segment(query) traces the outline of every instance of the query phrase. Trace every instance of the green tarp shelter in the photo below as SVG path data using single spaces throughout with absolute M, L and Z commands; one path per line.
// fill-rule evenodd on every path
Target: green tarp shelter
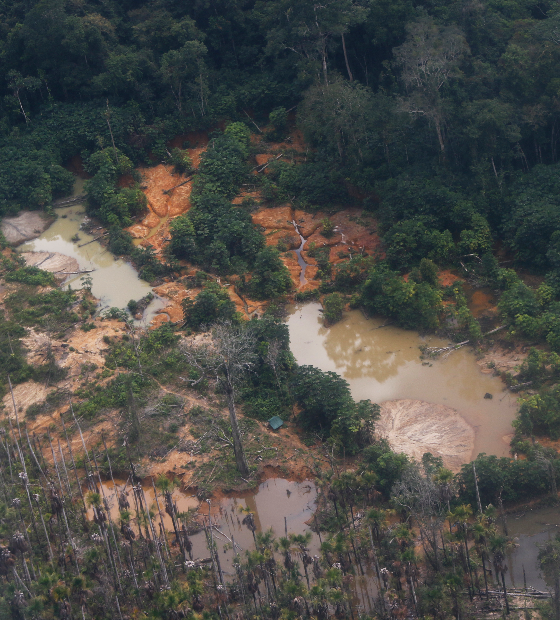
M 276 416 L 274 416 L 268 420 L 269 423 L 272 428 L 272 429 L 276 430 L 282 426 L 283 425 L 283 421 L 280 417 Z

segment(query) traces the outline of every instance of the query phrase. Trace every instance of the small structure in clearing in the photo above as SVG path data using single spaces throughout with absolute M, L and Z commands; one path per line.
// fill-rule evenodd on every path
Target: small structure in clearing
M 272 429 L 275 430 L 279 429 L 283 424 L 283 420 L 279 417 L 278 416 L 274 416 L 268 420 L 268 422 Z

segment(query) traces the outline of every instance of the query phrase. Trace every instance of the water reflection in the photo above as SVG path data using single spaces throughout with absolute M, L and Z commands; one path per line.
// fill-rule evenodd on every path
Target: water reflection
M 507 556 L 508 570 L 506 574 L 506 581 L 509 585 L 517 588 L 524 587 L 524 583 L 539 590 L 546 590 L 547 587 L 538 568 L 537 558 L 539 550 L 538 545 L 554 538 L 560 531 L 560 511 L 557 506 L 547 508 L 527 508 L 524 512 L 508 516 L 508 531 L 510 536 L 516 538 L 517 547 Z
M 467 347 L 454 352 L 446 358 L 423 364 L 419 357 L 419 346 L 424 343 L 430 346 L 446 346 L 449 341 L 433 336 L 421 337 L 417 332 L 388 325 L 386 319 L 366 319 L 360 311 L 347 312 L 340 322 L 329 328 L 324 328 L 319 304 L 312 303 L 293 307 L 288 319 L 291 341 L 291 349 L 298 363 L 315 365 L 325 371 L 336 371 L 349 382 L 354 398 L 382 402 L 386 400 L 411 398 L 446 405 L 456 409 L 476 430 L 474 457 L 481 452 L 503 456 L 510 455 L 506 436 L 512 432 L 511 425 L 517 410 L 516 397 L 505 390 L 501 380 L 481 372 L 473 353 Z M 494 399 L 484 399 L 485 393 L 491 393 Z

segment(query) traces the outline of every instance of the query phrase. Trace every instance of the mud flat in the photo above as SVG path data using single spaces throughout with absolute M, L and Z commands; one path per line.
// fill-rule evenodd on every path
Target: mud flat
M 12 245 L 16 246 L 33 239 L 37 237 L 47 229 L 52 222 L 52 218 L 49 218 L 38 211 L 24 211 L 15 217 L 9 217 L 3 218 L 1 225 L 1 230 L 7 242 Z

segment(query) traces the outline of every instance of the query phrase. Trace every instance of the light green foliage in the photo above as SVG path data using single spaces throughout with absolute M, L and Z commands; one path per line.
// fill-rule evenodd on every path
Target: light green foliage
M 321 229 L 321 233 L 324 237 L 329 238 L 333 236 L 335 227 L 333 222 L 327 217 L 326 217 L 322 219 L 321 223 L 322 227 Z
M 224 135 L 231 137 L 236 141 L 242 150 L 243 159 L 247 158 L 249 154 L 250 136 L 250 129 L 243 123 L 239 122 L 229 123 L 224 132 Z

